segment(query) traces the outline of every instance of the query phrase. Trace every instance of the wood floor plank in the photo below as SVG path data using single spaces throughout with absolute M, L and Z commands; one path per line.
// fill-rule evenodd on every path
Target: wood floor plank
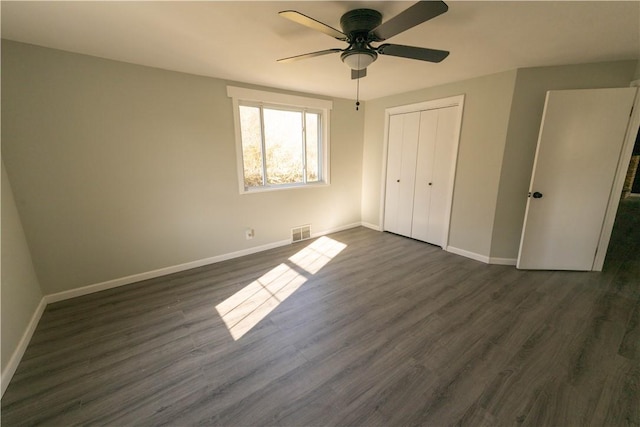
M 126 367 L 121 367 L 128 372 L 111 379 L 108 374 L 93 376 L 89 379 L 96 387 L 82 397 L 81 417 L 84 423 L 96 425 L 110 425 L 117 419 L 127 414 L 135 419 L 137 413 L 146 403 L 155 399 L 160 399 L 163 393 L 173 390 L 174 394 L 183 393 L 186 387 L 201 388 L 205 385 L 202 381 L 202 375 L 198 375 L 198 354 L 194 352 L 184 355 L 180 352 L 172 358 L 171 363 L 162 363 L 158 361 L 152 361 L 147 368 L 138 367 L 140 374 L 135 374 Z
M 364 426 L 439 425 L 497 426 L 518 424 L 542 426 L 573 425 L 636 425 L 640 423 L 640 201 L 623 204 L 602 273 L 521 271 L 509 266 L 483 264 L 417 241 L 360 227 L 326 236 L 343 249 L 321 268 L 300 259 L 314 239 L 49 305 L 0 404 L 2 425 L 279 425 L 360 425 Z M 293 289 L 273 278 L 278 271 L 296 272 L 281 276 L 301 278 L 296 290 L 277 299 L 248 300 L 266 289 Z M 237 321 L 262 313 L 243 336 L 233 335 L 227 324 L 235 315 Z M 244 308 L 224 318 L 216 307 Z
M 633 310 L 625 327 L 625 334 L 619 347 L 618 352 L 621 356 L 637 361 L 640 360 L 640 297 L 636 302 Z
M 597 402 L 593 402 L 592 398 L 581 393 L 578 389 L 567 382 L 560 375 L 549 379 L 537 390 L 535 398 L 528 413 L 521 420 L 522 426 L 540 426 L 555 425 L 578 426 L 588 425 L 591 418 Z
M 549 326 L 543 324 L 533 332 L 519 350 L 507 364 L 503 370 L 499 372 L 487 386 L 479 398 L 480 405 L 498 419 L 511 423 L 521 422 L 525 418 L 537 396 L 538 389 L 547 379 L 560 375 L 561 366 L 556 365 L 566 351 L 566 337 Z
M 578 386 L 599 379 L 603 373 L 608 371 L 607 367 L 610 361 L 614 360 L 621 342 L 624 336 L 624 327 L 617 323 L 604 320 L 596 317 L 586 324 L 583 330 L 575 335 L 569 342 L 567 357 L 560 360 L 565 360 L 568 371 L 567 381 L 571 384 Z
M 321 386 L 308 395 L 301 396 L 289 405 L 278 414 L 277 425 L 282 426 L 315 426 L 332 424 L 331 420 L 342 420 L 341 414 L 345 409 L 345 404 L 330 386 Z M 376 423 L 371 423 L 370 425 L 376 425 Z
M 607 377 L 597 406 L 594 411 L 594 416 L 591 420 L 591 425 L 640 425 L 640 399 L 639 395 L 640 387 L 640 364 L 636 361 L 620 357 L 615 359 L 614 368 Z
M 465 416 L 468 407 L 474 404 L 492 379 L 510 357 L 500 347 L 483 337 L 478 337 L 466 349 L 459 345 L 454 348 L 450 346 L 440 348 L 434 356 L 418 359 L 422 364 L 428 367 L 430 371 L 436 373 L 427 392 L 423 396 L 423 404 L 418 410 L 413 412 L 406 420 L 402 420 L 401 424 L 422 425 L 452 425 Z

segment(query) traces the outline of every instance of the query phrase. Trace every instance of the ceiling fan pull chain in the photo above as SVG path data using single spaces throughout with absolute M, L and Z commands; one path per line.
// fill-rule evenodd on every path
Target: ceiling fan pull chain
M 360 78 L 359 78 L 355 80 L 357 81 L 357 86 L 356 103 L 356 112 L 357 110 L 358 112 L 360 103 L 359 102 L 359 84 Z M 360 68 L 360 55 L 358 55 L 358 71 Z

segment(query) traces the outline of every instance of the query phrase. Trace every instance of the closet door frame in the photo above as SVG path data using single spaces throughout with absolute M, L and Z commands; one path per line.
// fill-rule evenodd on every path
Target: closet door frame
M 386 187 L 387 165 L 389 141 L 389 131 L 390 117 L 393 115 L 452 107 L 456 107 L 456 125 L 452 161 L 450 168 L 450 186 L 447 191 L 445 233 L 445 237 L 442 248 L 445 249 L 448 247 L 449 232 L 451 215 L 451 210 L 453 199 L 453 192 L 455 185 L 455 176 L 457 164 L 458 151 L 461 129 L 464 104 L 464 95 L 455 96 L 389 108 L 385 109 L 385 118 L 382 160 L 382 167 L 379 218 L 380 229 L 384 231 L 384 223 L 386 192 Z

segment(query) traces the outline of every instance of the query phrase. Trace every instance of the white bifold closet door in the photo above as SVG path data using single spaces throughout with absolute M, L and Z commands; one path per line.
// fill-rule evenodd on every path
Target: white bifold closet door
M 456 146 L 454 142 L 457 129 L 457 115 L 456 106 L 390 116 L 387 174 L 384 229 L 402 235 L 442 246 L 446 240 L 449 193 L 451 189 L 453 177 L 452 169 Z
M 391 232 L 410 237 L 412 228 L 414 188 L 416 169 L 416 154 L 418 147 L 418 142 L 420 122 L 420 112 L 415 112 L 390 116 L 389 128 L 389 142 L 387 164 L 387 173 L 384 229 Z

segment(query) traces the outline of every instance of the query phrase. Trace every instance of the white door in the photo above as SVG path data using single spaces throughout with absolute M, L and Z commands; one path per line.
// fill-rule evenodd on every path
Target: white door
M 435 153 L 436 139 L 438 120 L 438 110 L 428 110 L 420 113 L 420 129 L 417 156 L 415 185 L 414 192 L 414 206 L 412 218 L 412 232 L 410 236 L 413 238 L 431 243 L 436 243 L 429 240 L 429 223 L 433 178 L 433 169 Z
M 456 147 L 458 107 L 448 107 L 421 112 L 417 167 L 416 172 L 412 232 L 411 237 L 437 245 L 444 246 L 448 229 L 448 220 L 450 212 L 450 197 L 455 169 L 454 163 L 456 152 Z
M 418 140 L 420 113 L 411 113 L 394 115 L 390 117 L 388 147 L 386 190 L 384 229 L 391 232 L 406 236 L 411 236 L 416 165 L 416 155 Z
M 547 95 L 539 137 L 517 264 L 522 269 L 577 270 L 588 271 L 592 269 L 605 214 L 635 95 L 636 88 L 618 88 L 610 89 L 550 91 Z

